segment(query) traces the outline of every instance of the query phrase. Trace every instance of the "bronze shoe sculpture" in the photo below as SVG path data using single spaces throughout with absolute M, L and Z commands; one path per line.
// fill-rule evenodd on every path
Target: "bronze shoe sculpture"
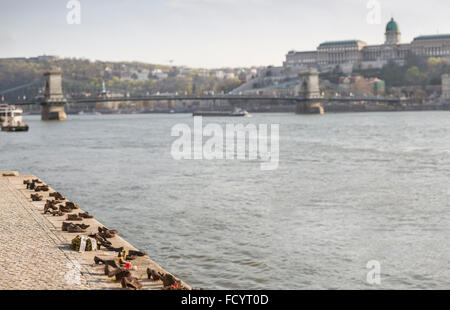
M 68 222 L 63 222 L 62 225 L 62 231 L 68 231 L 68 228 L 72 226 L 76 226 L 82 229 L 83 230 L 85 230 L 90 227 L 90 225 L 82 224 L 75 224 Z
M 32 200 L 33 201 L 42 201 L 43 197 L 42 195 L 36 194 L 31 194 L 31 196 L 30 196 Z
M 49 191 L 49 186 L 47 185 L 44 185 L 40 186 L 35 187 L 34 191 L 35 190 L 37 192 L 42 191 L 47 192 L 45 191 Z
M 115 236 L 115 234 L 114 234 L 109 231 L 106 231 L 102 232 L 99 234 L 105 238 L 114 238 Z
M 131 250 L 129 250 L 128 253 L 129 255 L 134 256 L 144 256 L 148 254 L 146 252 Z
M 85 231 L 85 229 L 83 229 L 79 226 L 72 224 L 74 223 L 68 223 L 70 224 L 65 227 L 65 228 L 67 232 L 74 233 L 84 233 Z
M 96 256 L 95 255 L 94 260 L 95 264 L 101 264 L 108 265 L 114 268 L 118 268 L 119 267 L 116 262 L 115 260 L 104 260 Z
M 110 230 L 104 227 L 98 227 L 99 234 L 103 237 L 106 238 L 111 238 L 115 237 L 115 235 L 119 232 L 116 230 Z
M 79 213 L 79 216 L 83 218 L 90 219 L 90 218 L 94 218 L 95 217 L 91 215 L 87 212 L 83 212 L 85 213 Z
M 90 234 L 89 237 L 94 238 L 97 240 L 97 243 L 105 247 L 112 246 L 112 243 L 107 240 L 101 236 L 97 233 L 93 234 Z
M 159 276 L 163 283 L 163 286 L 166 287 L 170 287 L 171 285 L 175 285 L 179 283 L 173 275 L 166 273 L 165 274 L 163 273 L 158 272 Z
M 72 202 L 68 201 L 65 204 L 65 206 L 73 210 L 75 209 L 79 209 L 79 206 L 76 204 Z
M 73 221 L 82 221 L 82 218 L 80 217 L 76 214 L 68 214 L 68 220 Z
M 58 192 L 53 192 L 49 194 L 50 197 L 54 197 L 57 200 L 66 200 L 66 199 L 63 195 Z
M 27 189 L 34 190 L 35 188 L 35 183 L 33 182 L 31 182 L 27 184 Z
M 56 206 L 52 204 L 47 202 L 44 207 L 44 213 L 45 215 L 48 211 L 48 213 L 53 213 L 51 212 L 56 211 L 58 210 L 58 206 L 57 208 Z
M 149 281 L 150 280 L 157 281 L 161 279 L 158 272 L 157 271 L 150 268 L 147 268 L 147 273 Z
M 60 205 L 59 208 L 60 211 L 65 213 L 69 213 L 72 212 L 72 209 L 69 208 L 64 205 Z
M 116 230 L 111 230 L 105 227 L 98 227 L 98 231 L 101 232 L 109 231 L 109 232 L 113 234 L 117 234 L 119 232 Z
M 106 264 L 105 267 L 104 271 L 106 276 L 110 277 L 114 277 L 115 275 L 116 280 L 119 281 L 124 277 L 130 275 L 131 275 L 130 271 L 124 268 L 119 267 L 117 268 L 113 268 L 111 269 L 109 268 L 110 266 Z
M 140 283 L 136 277 L 131 276 L 131 272 L 129 275 L 122 277 L 121 281 L 121 285 L 123 289 L 128 289 L 139 290 L 143 287 L 142 283 Z
M 45 203 L 45 207 L 53 210 L 58 210 L 58 206 L 57 208 L 55 201 L 53 201 L 47 200 L 46 205 Z
M 65 214 L 63 212 L 59 211 L 50 211 L 50 215 L 51 214 L 54 216 L 62 216 Z

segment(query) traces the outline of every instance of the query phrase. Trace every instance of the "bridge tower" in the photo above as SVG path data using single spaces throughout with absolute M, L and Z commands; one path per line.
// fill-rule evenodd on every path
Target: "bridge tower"
M 62 92 L 62 76 L 61 69 L 56 67 L 52 67 L 49 71 L 44 73 L 45 81 L 45 86 L 44 99 L 41 103 L 41 119 L 45 121 L 50 120 L 55 120 L 59 121 L 66 120 L 67 116 L 65 112 L 65 108 L 66 100 Z
M 302 100 L 297 102 L 296 111 L 297 114 L 323 114 L 324 110 L 320 102 L 317 102 L 317 98 L 321 98 L 319 86 L 319 74 L 317 69 L 307 69 L 299 73 L 300 83 L 297 87 L 296 92 L 298 96 L 302 97 Z

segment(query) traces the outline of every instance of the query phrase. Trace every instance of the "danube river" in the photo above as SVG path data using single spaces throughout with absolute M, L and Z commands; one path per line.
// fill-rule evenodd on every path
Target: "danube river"
M 171 155 L 171 127 L 180 123 L 193 124 L 193 116 L 185 114 L 85 116 L 71 116 L 67 122 L 41 122 L 37 116 L 24 117 L 31 127 L 28 133 L 0 133 L 0 170 L 18 170 L 22 173 L 36 174 L 112 229 L 117 229 L 124 238 L 149 254 L 151 258 L 193 286 L 208 289 L 355 289 L 363 288 L 402 289 L 448 289 L 450 285 L 450 202 L 450 112 L 403 112 L 387 113 L 332 114 L 303 116 L 291 114 L 256 114 L 249 118 L 204 118 L 203 123 L 214 122 L 223 125 L 228 122 L 280 124 L 280 157 L 278 170 L 262 171 L 258 160 L 174 160 Z M 381 285 L 367 284 L 367 263 L 371 259 L 380 263 Z

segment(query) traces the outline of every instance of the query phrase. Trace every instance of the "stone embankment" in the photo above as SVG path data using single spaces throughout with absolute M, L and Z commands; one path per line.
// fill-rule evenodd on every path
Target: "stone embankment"
M 70 246 L 73 239 L 79 235 L 92 236 L 97 233 L 105 226 L 93 218 L 85 218 L 75 221 L 68 221 L 69 213 L 72 217 L 85 212 L 80 208 L 57 214 L 52 209 L 46 208 L 56 214 L 44 213 L 44 209 L 47 202 L 57 200 L 53 196 L 56 191 L 49 187 L 47 191 L 39 191 L 27 189 L 26 180 L 39 180 L 35 175 L 20 175 L 16 172 L 0 172 L 0 268 L 2 272 L 0 279 L 0 289 L 38 290 L 66 289 L 75 290 L 98 289 L 122 289 L 122 282 L 105 274 L 105 265 L 94 263 L 94 256 L 106 261 L 113 262 L 131 278 L 136 279 L 143 289 L 153 290 L 168 289 L 191 289 L 187 284 L 173 276 L 149 258 L 147 254 L 141 252 L 121 237 L 119 232 L 103 240 L 111 245 L 106 248 L 102 245 L 99 250 L 82 252 L 73 250 Z M 61 230 L 64 223 L 90 225 L 85 231 L 71 232 Z M 123 248 L 130 255 L 118 262 L 118 249 Z M 72 204 L 67 198 L 57 203 L 57 209 Z M 32 201 L 31 194 L 37 196 L 42 195 L 42 201 Z M 149 279 L 147 271 L 149 267 L 155 276 Z M 110 272 L 117 271 L 113 266 L 107 266 Z M 132 255 L 134 250 L 144 256 Z M 36 185 L 45 187 L 46 183 L 36 183 Z

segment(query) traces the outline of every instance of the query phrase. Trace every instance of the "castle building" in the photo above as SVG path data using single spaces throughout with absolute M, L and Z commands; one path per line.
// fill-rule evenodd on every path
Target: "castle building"
M 385 36 L 385 40 L 384 44 L 378 45 L 367 45 L 366 42 L 358 40 L 334 41 L 321 43 L 315 51 L 289 51 L 282 66 L 287 69 L 303 70 L 309 68 L 316 68 L 323 72 L 334 70 L 338 66 L 345 72 L 350 72 L 357 68 L 364 69 L 381 68 L 391 61 L 404 66 L 407 56 L 411 53 L 418 56 L 427 57 L 445 57 L 450 59 L 450 34 L 438 35 L 429 35 L 416 37 L 411 43 L 401 44 L 401 33 L 397 22 L 392 18 L 386 26 Z
M 448 74 L 444 74 L 446 75 L 442 75 L 442 98 L 445 100 L 450 101 L 450 75 Z

